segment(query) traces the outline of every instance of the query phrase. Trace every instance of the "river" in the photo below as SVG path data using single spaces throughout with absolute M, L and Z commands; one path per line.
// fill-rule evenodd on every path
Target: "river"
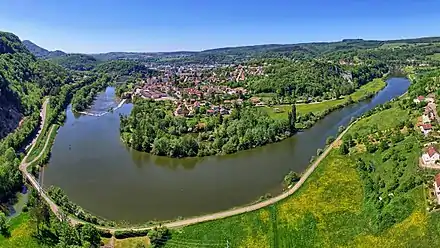
M 45 187 L 52 185 L 60 186 L 72 201 L 94 214 L 112 220 L 125 220 L 131 223 L 140 223 L 152 220 L 163 220 L 200 215 L 228 209 L 253 202 L 266 193 L 277 194 L 281 192 L 281 183 L 284 176 L 291 170 L 302 172 L 308 165 L 311 157 L 316 155 L 316 149 L 324 147 L 326 138 L 331 135 L 335 136 L 339 126 L 348 124 L 351 118 L 360 116 L 365 112 L 402 94 L 406 91 L 410 83 L 406 78 L 389 78 L 386 87 L 370 100 L 354 104 L 333 112 L 318 122 L 311 128 L 299 133 L 293 137 L 281 142 L 230 155 L 201 158 L 176 159 L 156 156 L 128 149 L 119 139 L 119 114 L 129 114 L 133 105 L 127 104 L 111 113 L 98 117 L 72 114 L 69 106 L 65 124 L 60 128 L 54 144 L 49 164 L 44 170 L 42 181 Z M 117 105 L 114 99 L 114 88 L 109 88 L 99 96 L 92 107 L 92 111 L 101 111 Z

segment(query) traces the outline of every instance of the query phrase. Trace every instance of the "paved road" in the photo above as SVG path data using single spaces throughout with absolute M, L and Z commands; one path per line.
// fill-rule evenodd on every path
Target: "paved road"
M 47 105 L 50 99 L 47 99 L 43 104 L 41 111 L 40 110 L 41 121 L 38 133 L 31 143 L 31 147 L 23 159 L 19 167 L 19 168 L 23 175 L 39 193 L 48 204 L 53 213 L 60 219 L 60 216 L 58 208 L 54 202 L 50 199 L 38 183 L 34 176 L 27 171 L 28 166 L 37 161 L 44 153 L 44 152 L 48 147 L 50 142 L 49 135 L 42 150 L 41 150 L 40 154 L 31 161 L 26 163 L 26 161 L 31 152 L 34 148 L 37 140 L 40 135 L 43 128 L 46 123 L 46 115 Z M 48 134 L 52 133 L 55 126 L 53 126 L 49 129 Z
M 322 160 L 326 157 L 333 148 L 336 143 L 340 141 L 342 137 L 352 126 L 356 122 L 354 122 L 345 129 L 335 140 L 317 159 L 304 173 L 298 182 L 290 189 L 282 194 L 262 202 L 251 205 L 216 213 L 186 219 L 162 224 L 169 228 L 175 228 L 220 219 L 237 215 L 257 210 L 273 204 L 288 197 L 297 191 L 305 182 L 317 167 Z M 40 194 L 47 203 L 54 214 L 61 220 L 61 213 L 60 209 L 48 196 L 38 183 L 36 179 L 29 173 L 27 171 L 27 167 L 41 157 L 46 149 L 50 149 L 49 144 L 49 135 L 44 147 L 38 156 L 33 161 L 25 162 L 30 152 L 25 157 L 20 165 L 20 169 L 25 177 Z M 116 231 L 133 230 L 148 230 L 154 228 L 154 226 L 147 227 L 117 228 L 111 228 L 99 226 L 95 226 L 99 229 L 103 229 L 108 230 L 113 233 Z M 46 100 L 41 111 L 42 121 L 40 127 L 40 131 L 37 136 L 33 141 L 33 145 L 29 151 L 33 149 L 36 141 L 41 132 L 42 127 L 44 126 L 47 101 Z M 70 216 L 69 215 L 69 220 L 73 226 L 80 223 L 87 223 Z M 52 126 L 49 132 L 53 131 L 54 126 Z

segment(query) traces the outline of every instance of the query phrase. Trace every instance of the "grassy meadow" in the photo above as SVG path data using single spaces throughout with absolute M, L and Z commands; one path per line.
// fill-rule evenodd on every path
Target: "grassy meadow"
M 374 80 L 361 87 L 353 93 L 340 99 L 324 101 L 319 103 L 301 104 L 296 105 L 298 114 L 303 115 L 308 113 L 312 113 L 318 115 L 322 112 L 340 105 L 342 105 L 348 102 L 350 96 L 354 102 L 358 101 L 363 98 L 369 94 L 378 92 L 386 86 L 386 84 L 383 80 L 379 79 L 374 79 Z M 287 114 L 291 109 L 292 105 L 276 105 L 269 107 L 264 107 L 268 112 L 271 117 L 278 119 L 287 119 Z M 280 111 L 276 111 L 277 107 Z
M 220 220 L 203 223 L 175 230 L 171 239 L 164 247 L 228 247 L 266 247 L 412 247 L 435 247 L 440 245 L 440 213 L 429 213 L 425 210 L 426 206 L 423 184 L 405 188 L 416 176 L 424 173 L 418 169 L 416 161 L 420 152 L 420 145 L 416 133 L 406 134 L 403 140 L 394 142 L 386 151 L 379 149 L 371 154 L 358 146 L 351 147 L 349 155 L 339 155 L 339 149 L 334 149 L 324 160 L 299 191 L 287 199 L 269 207 L 253 212 Z M 398 128 L 399 122 L 410 118 L 407 111 L 395 106 L 364 119 L 355 125 L 349 133 L 358 133 L 368 137 L 379 132 L 406 132 Z M 384 187 L 378 191 L 384 198 L 392 192 L 390 203 L 382 208 L 375 208 L 376 200 L 368 200 L 366 185 L 356 164 L 359 159 L 374 165 L 375 169 L 369 176 L 384 181 Z M 396 204 L 398 215 L 390 217 L 388 210 L 391 204 L 405 198 L 405 204 Z M 392 190 L 391 186 L 397 182 L 398 187 Z M 385 222 L 385 225 L 375 225 L 379 222 Z M 368 126 L 377 126 L 369 130 Z
M 40 244 L 37 241 L 32 235 L 35 229 L 35 225 L 30 221 L 29 213 L 22 213 L 16 217 L 9 220 L 10 229 L 11 233 L 11 237 L 6 238 L 0 235 L 0 248 L 38 248 L 45 247 Z

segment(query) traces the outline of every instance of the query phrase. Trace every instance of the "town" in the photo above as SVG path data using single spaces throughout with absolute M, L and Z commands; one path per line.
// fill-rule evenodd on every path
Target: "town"
M 147 78 L 137 85 L 133 91 L 130 97 L 141 97 L 158 101 L 165 100 L 172 101 L 175 106 L 175 110 L 173 112 L 175 116 L 190 117 L 197 113 L 209 115 L 229 115 L 234 106 L 243 104 L 243 100 L 249 97 L 248 92 L 243 86 L 237 87 L 233 87 L 227 86 L 229 82 L 236 83 L 242 83 L 250 76 L 264 76 L 263 66 L 257 66 L 227 65 L 222 67 L 196 67 L 192 66 L 188 67 L 178 67 L 174 68 L 169 66 L 160 68 L 161 76 L 155 76 Z M 264 106 L 264 104 L 259 98 L 251 97 L 251 103 L 257 106 Z
M 438 145 L 436 141 L 430 141 L 434 138 L 439 138 L 437 131 L 433 129 L 435 125 L 440 124 L 440 120 L 436 110 L 435 98 L 434 94 L 430 94 L 426 96 L 419 96 L 413 100 L 414 103 L 419 104 L 424 104 L 424 110 L 422 115 L 418 118 L 416 126 L 419 128 L 421 133 L 429 142 L 424 145 L 422 156 L 420 157 L 419 162 L 420 167 L 429 169 L 440 170 L 440 156 L 439 149 Z M 440 173 L 435 175 L 433 184 L 432 185 L 431 196 L 434 196 L 438 205 L 440 205 Z

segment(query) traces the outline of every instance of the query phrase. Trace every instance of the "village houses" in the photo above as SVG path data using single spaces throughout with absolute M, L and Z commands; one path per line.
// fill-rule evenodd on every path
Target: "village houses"
M 424 102 L 433 103 L 435 101 L 433 97 L 429 96 L 425 98 L 424 96 L 418 96 L 417 98 L 413 99 L 413 102 L 418 104 L 419 103 Z
M 422 159 L 424 164 L 429 165 L 433 165 L 440 159 L 440 155 L 435 148 L 436 147 L 430 146 L 427 151 L 427 152 L 422 155 Z
M 432 125 L 428 123 L 426 124 L 420 124 L 419 127 L 422 133 L 426 136 L 432 131 Z

